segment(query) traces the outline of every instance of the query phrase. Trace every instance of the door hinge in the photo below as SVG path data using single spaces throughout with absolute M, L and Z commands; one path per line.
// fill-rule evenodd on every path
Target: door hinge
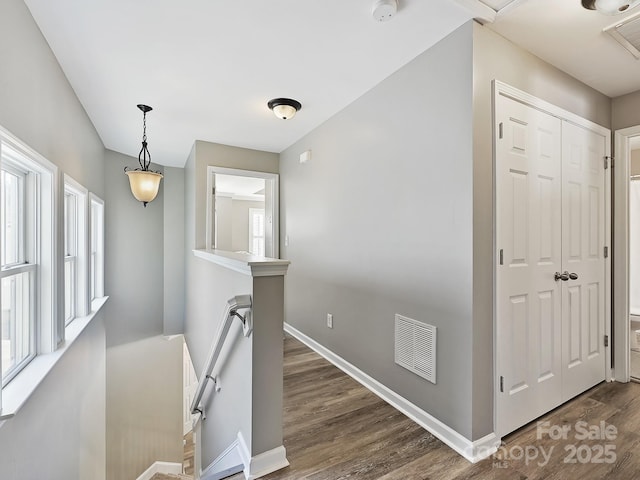
M 609 251 L 608 246 L 605 246 L 604 249 L 604 258 L 608 258 L 609 254 Z
M 501 121 L 499 124 L 499 139 L 502 139 L 503 137 L 503 124 Z
M 604 159 L 604 168 L 605 170 L 610 166 L 612 169 L 614 166 L 614 157 L 610 156 L 605 156 Z
M 215 195 L 215 187 L 212 187 L 212 195 L 216 196 Z
M 609 346 L 609 337 L 610 336 L 606 335 L 604 337 L 604 346 L 607 347 Z
M 504 391 L 504 377 L 502 376 L 500 376 L 500 392 L 503 393 Z
M 504 254 L 503 249 L 500 249 L 499 254 L 499 265 L 503 265 L 504 263 Z

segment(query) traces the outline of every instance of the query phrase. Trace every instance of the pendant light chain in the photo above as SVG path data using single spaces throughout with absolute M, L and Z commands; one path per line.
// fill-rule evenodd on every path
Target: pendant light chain
M 143 113 L 143 124 L 142 147 L 138 156 L 139 168 L 131 169 L 127 166 L 124 167 L 124 173 L 128 176 L 132 195 L 146 207 L 148 203 L 155 199 L 159 190 L 160 182 L 163 177 L 162 173 L 148 169 L 151 163 L 151 156 L 148 148 L 146 130 L 146 114 L 152 110 L 152 107 L 142 104 L 136 105 Z
M 142 141 L 145 142 L 146 142 L 147 137 L 146 136 L 146 112 L 143 112 L 143 136 Z
M 142 148 L 140 152 L 138 157 L 140 166 L 143 171 L 148 171 L 151 160 L 151 156 L 149 151 L 147 147 L 146 124 L 146 115 L 147 111 L 143 109 L 143 127 Z

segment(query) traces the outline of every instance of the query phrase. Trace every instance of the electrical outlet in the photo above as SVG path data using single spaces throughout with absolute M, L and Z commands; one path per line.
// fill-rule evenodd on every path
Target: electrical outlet
M 333 315 L 329 313 L 327 315 L 327 327 L 332 329 L 333 327 Z

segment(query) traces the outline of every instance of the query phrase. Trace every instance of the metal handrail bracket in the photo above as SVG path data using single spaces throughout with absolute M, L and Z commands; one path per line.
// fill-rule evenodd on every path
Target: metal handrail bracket
M 191 413 L 195 415 L 198 413 L 204 418 L 204 409 L 200 404 L 209 380 L 214 381 L 214 387 L 218 392 L 220 389 L 219 380 L 212 374 L 218 360 L 234 318 L 238 318 L 242 324 L 244 337 L 249 337 L 252 332 L 252 317 L 251 313 L 252 301 L 251 296 L 249 294 L 236 296 L 228 300 L 223 321 L 218 329 L 210 350 L 195 393 L 191 406 Z M 247 310 L 243 315 L 238 312 L 240 310 Z

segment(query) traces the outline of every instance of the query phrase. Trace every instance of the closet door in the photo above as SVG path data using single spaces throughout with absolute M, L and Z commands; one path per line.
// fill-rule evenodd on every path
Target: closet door
M 562 355 L 563 401 L 570 399 L 605 379 L 605 261 L 604 257 L 605 217 L 605 173 L 603 162 L 605 155 L 605 137 L 563 120 L 562 128 L 562 271 L 570 273 L 571 279 L 562 282 Z
M 499 94 L 495 98 L 496 124 L 496 241 L 498 252 L 498 264 L 496 268 L 496 364 L 498 379 L 496 398 L 496 427 L 499 435 L 504 435 L 522 426 L 604 380 L 606 372 L 605 326 L 606 318 L 605 292 L 606 276 L 604 252 L 605 236 L 605 171 L 606 137 Z
M 562 401 L 561 282 L 555 280 L 555 273 L 561 270 L 562 237 L 561 220 L 561 121 L 557 118 L 498 94 L 496 98 L 496 239 L 499 257 L 496 276 L 496 361 L 499 383 L 497 397 L 497 432 L 503 435 L 516 429 L 559 405 Z

